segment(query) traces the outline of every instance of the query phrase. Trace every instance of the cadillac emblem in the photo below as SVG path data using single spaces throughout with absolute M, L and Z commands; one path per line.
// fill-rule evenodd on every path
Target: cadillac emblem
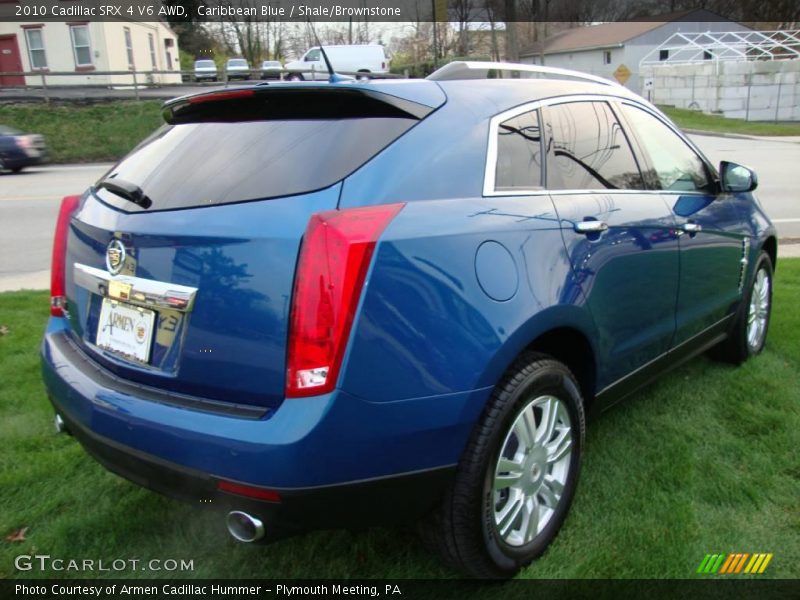
M 126 251 L 122 242 L 117 239 L 113 239 L 109 244 L 106 251 L 106 265 L 109 272 L 113 275 L 119 274 L 125 262 L 126 256 Z

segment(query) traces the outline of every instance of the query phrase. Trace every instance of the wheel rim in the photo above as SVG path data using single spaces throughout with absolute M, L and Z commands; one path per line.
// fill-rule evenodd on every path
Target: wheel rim
M 505 439 L 495 467 L 493 484 L 494 518 L 497 532 L 506 543 L 512 546 L 520 546 L 530 543 L 550 522 L 563 496 L 571 461 L 573 441 L 571 422 L 565 403 L 553 396 L 547 395 L 538 397 L 527 404 L 514 421 Z
M 766 270 L 762 267 L 757 273 L 753 286 L 748 313 L 748 320 L 747 333 L 748 343 L 751 349 L 758 349 L 763 343 L 766 331 L 770 305 L 770 280 Z

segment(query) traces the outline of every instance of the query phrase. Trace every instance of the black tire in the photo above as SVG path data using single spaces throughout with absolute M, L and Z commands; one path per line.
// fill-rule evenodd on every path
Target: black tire
M 25 167 L 23 166 L 19 166 L 11 168 L 11 171 L 16 174 L 17 173 L 21 172 Z
M 287 75 L 286 80 L 289 81 L 303 81 L 304 77 L 300 74 L 296 73 L 291 73 Z
M 568 368 L 560 362 L 541 354 L 527 353 L 518 358 L 495 389 L 468 443 L 457 469 L 454 481 L 437 508 L 419 524 L 419 531 L 424 542 L 450 566 L 471 577 L 486 578 L 510 578 L 533 560 L 541 556 L 560 530 L 574 496 L 579 474 L 585 434 L 585 421 L 583 403 L 578 383 Z M 572 445 L 567 465 L 560 468 L 566 473 L 561 496 L 543 527 L 528 543 L 510 544 L 498 531 L 495 511 L 505 508 L 502 498 L 503 490 L 496 492 L 494 486 L 497 466 L 501 451 L 506 452 L 512 436 L 511 429 L 524 410 L 541 397 L 554 397 L 560 401 L 568 414 Z M 523 477 L 535 478 L 535 472 L 522 469 Z M 511 505 L 510 488 L 505 502 Z M 542 498 L 533 492 L 538 506 Z M 526 516 L 519 512 L 519 520 Z M 508 523 L 518 520 L 516 515 Z
M 774 268 L 768 254 L 762 251 L 757 260 L 752 276 L 745 289 L 742 299 L 727 338 L 709 352 L 710 356 L 716 360 L 736 365 L 743 363 L 750 357 L 760 353 L 764 347 L 771 317 L 773 277 Z M 751 343 L 749 336 L 749 323 L 753 294 L 759 280 L 759 275 L 763 270 L 768 286 L 766 292 L 767 303 L 765 323 L 763 329 L 755 343 Z

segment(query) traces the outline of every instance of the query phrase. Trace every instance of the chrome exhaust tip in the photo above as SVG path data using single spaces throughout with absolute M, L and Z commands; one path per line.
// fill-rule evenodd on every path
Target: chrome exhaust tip
M 63 419 L 60 414 L 56 413 L 54 419 L 54 426 L 56 433 L 67 433 L 68 431 L 65 423 Z
M 265 533 L 264 525 L 261 520 L 247 513 L 240 511 L 232 511 L 227 514 L 226 522 L 227 528 L 230 534 L 238 541 L 248 543 L 257 541 L 264 537 Z

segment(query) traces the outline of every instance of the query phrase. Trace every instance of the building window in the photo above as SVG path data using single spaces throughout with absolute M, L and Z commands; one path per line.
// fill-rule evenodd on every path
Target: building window
M 148 33 L 149 48 L 150 54 L 152 67 L 155 71 L 157 68 L 156 54 L 154 37 L 152 33 Z
M 26 40 L 28 48 L 30 64 L 32 70 L 38 70 L 47 69 L 47 62 L 43 39 L 43 33 L 41 28 L 25 29 Z
M 77 67 L 92 66 L 91 46 L 88 25 L 75 25 L 70 27 L 70 31 L 73 49 L 75 63 Z
M 665 61 L 669 59 L 669 50 L 665 49 L 663 49 L 659 51 L 659 61 Z
M 126 27 L 124 29 L 124 33 L 127 56 L 129 68 L 134 68 L 134 57 L 133 50 L 131 33 L 130 28 Z
M 603 64 L 607 65 L 611 64 L 611 51 L 604 51 L 603 54 Z

